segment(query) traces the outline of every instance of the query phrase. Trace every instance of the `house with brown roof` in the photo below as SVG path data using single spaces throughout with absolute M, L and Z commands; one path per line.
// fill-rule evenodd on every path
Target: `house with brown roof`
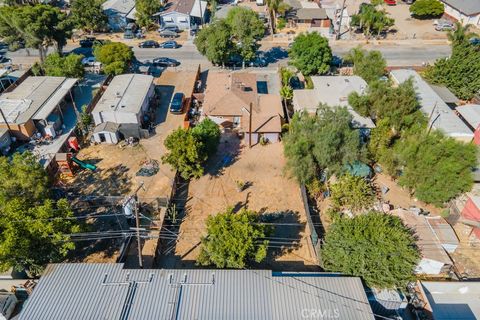
M 208 77 L 206 87 L 202 113 L 224 128 L 232 128 L 237 130 L 244 135 L 248 144 L 251 130 L 252 144 L 258 143 L 262 137 L 270 142 L 275 142 L 279 141 L 283 122 L 283 110 L 279 94 L 263 94 L 258 92 L 257 85 L 257 74 L 242 72 L 234 73 L 210 73 Z
M 199 25 L 205 22 L 206 14 L 207 2 L 202 0 L 170 0 L 165 3 L 160 12 L 153 15 L 158 17 L 159 23 L 162 27 L 177 26 L 181 30 L 187 30 L 195 25 Z

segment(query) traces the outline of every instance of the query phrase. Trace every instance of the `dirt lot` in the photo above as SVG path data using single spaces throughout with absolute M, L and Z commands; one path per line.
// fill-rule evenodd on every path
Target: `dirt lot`
M 186 216 L 180 227 L 180 236 L 176 247 L 175 256 L 169 267 L 186 267 L 191 266 L 198 255 L 200 238 L 205 232 L 205 223 L 208 216 L 223 211 L 228 207 L 233 207 L 235 211 L 243 207 L 265 214 L 280 214 L 271 222 L 278 223 L 289 223 L 295 225 L 276 225 L 275 232 L 267 261 L 258 267 L 263 268 L 271 268 L 275 270 L 304 269 L 318 269 L 315 265 L 315 258 L 307 242 L 309 233 L 305 228 L 305 215 L 298 185 L 292 180 L 286 178 L 283 173 L 284 161 L 282 144 L 278 143 L 265 146 L 256 145 L 251 149 L 242 145 L 234 134 L 224 134 L 217 155 L 212 159 L 205 175 L 199 179 L 190 182 L 188 189 L 188 200 L 186 204 Z M 247 186 L 244 191 L 239 192 L 236 187 L 236 179 L 245 182 Z
M 390 6 L 384 5 L 384 7 L 391 17 L 395 19 L 395 27 L 397 30 L 397 34 L 390 34 L 388 38 L 395 39 L 411 39 L 415 38 L 422 39 L 447 39 L 446 32 L 440 32 L 435 30 L 433 24 L 433 19 L 420 20 L 412 18 L 409 11 L 410 6 L 399 0 L 396 6 Z

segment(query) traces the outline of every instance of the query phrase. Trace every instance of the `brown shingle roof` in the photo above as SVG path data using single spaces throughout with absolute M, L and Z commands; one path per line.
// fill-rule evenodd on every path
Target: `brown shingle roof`
M 282 118 L 282 109 L 280 96 L 271 94 L 257 94 L 257 78 L 256 74 L 241 72 L 236 73 L 210 73 L 208 77 L 203 106 L 203 112 L 208 116 L 235 116 L 248 118 L 248 111 L 251 102 L 252 104 L 252 132 L 281 132 Z M 244 120 L 241 123 L 241 130 L 248 131 L 249 122 Z

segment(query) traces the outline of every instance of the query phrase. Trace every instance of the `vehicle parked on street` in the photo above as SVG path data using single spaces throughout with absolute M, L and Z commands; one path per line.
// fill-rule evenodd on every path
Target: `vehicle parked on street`
M 165 67 L 175 67 L 181 64 L 180 63 L 180 62 L 174 59 L 166 57 L 159 57 L 161 58 L 157 58 L 153 59 L 152 63 L 154 66 Z
M 87 37 L 79 41 L 81 47 L 84 48 L 89 48 L 93 47 L 94 43 L 95 43 L 96 39 L 95 37 Z
M 96 60 L 96 58 L 92 56 L 91 57 L 87 57 L 83 58 L 81 62 L 83 64 L 81 65 L 88 66 L 93 66 L 95 64 Z
M 178 37 L 178 34 L 176 32 L 169 30 L 164 30 L 159 32 L 160 37 L 167 38 L 174 38 Z
M 439 23 L 435 25 L 435 30 L 438 31 L 447 31 L 454 30 L 454 25 L 452 22 L 448 21 L 440 21 L 442 22 L 437 22 Z
M 159 48 L 170 49 L 175 49 L 179 47 L 177 42 L 172 40 L 168 41 L 166 41 L 160 44 L 159 43 Z
M 480 45 L 480 38 L 476 37 L 473 37 L 469 39 L 469 43 L 473 45 Z
M 396 0 L 384 0 L 384 3 L 390 6 L 395 6 L 397 4 Z
M 175 114 L 179 114 L 182 113 L 184 101 L 184 94 L 180 92 L 176 92 L 173 96 L 172 100 L 170 104 L 170 112 Z
M 148 41 L 144 41 L 140 43 L 139 43 L 138 47 L 141 48 L 157 48 L 159 47 L 159 43 L 157 41 L 151 40 L 146 40 Z
M 172 31 L 178 33 L 180 32 L 180 30 L 178 26 L 174 25 L 169 25 L 171 26 L 165 26 L 158 29 L 159 32 L 166 31 Z

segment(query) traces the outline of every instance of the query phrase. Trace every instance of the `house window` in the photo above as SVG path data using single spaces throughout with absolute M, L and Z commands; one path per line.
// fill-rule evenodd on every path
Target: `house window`
M 236 126 L 240 125 L 241 119 L 241 117 L 235 116 L 233 118 L 233 122 L 234 126 Z
M 171 17 L 164 17 L 163 20 L 165 22 L 174 22 L 173 18 Z
M 180 17 L 177 19 L 179 23 L 184 23 L 188 22 L 186 17 Z

